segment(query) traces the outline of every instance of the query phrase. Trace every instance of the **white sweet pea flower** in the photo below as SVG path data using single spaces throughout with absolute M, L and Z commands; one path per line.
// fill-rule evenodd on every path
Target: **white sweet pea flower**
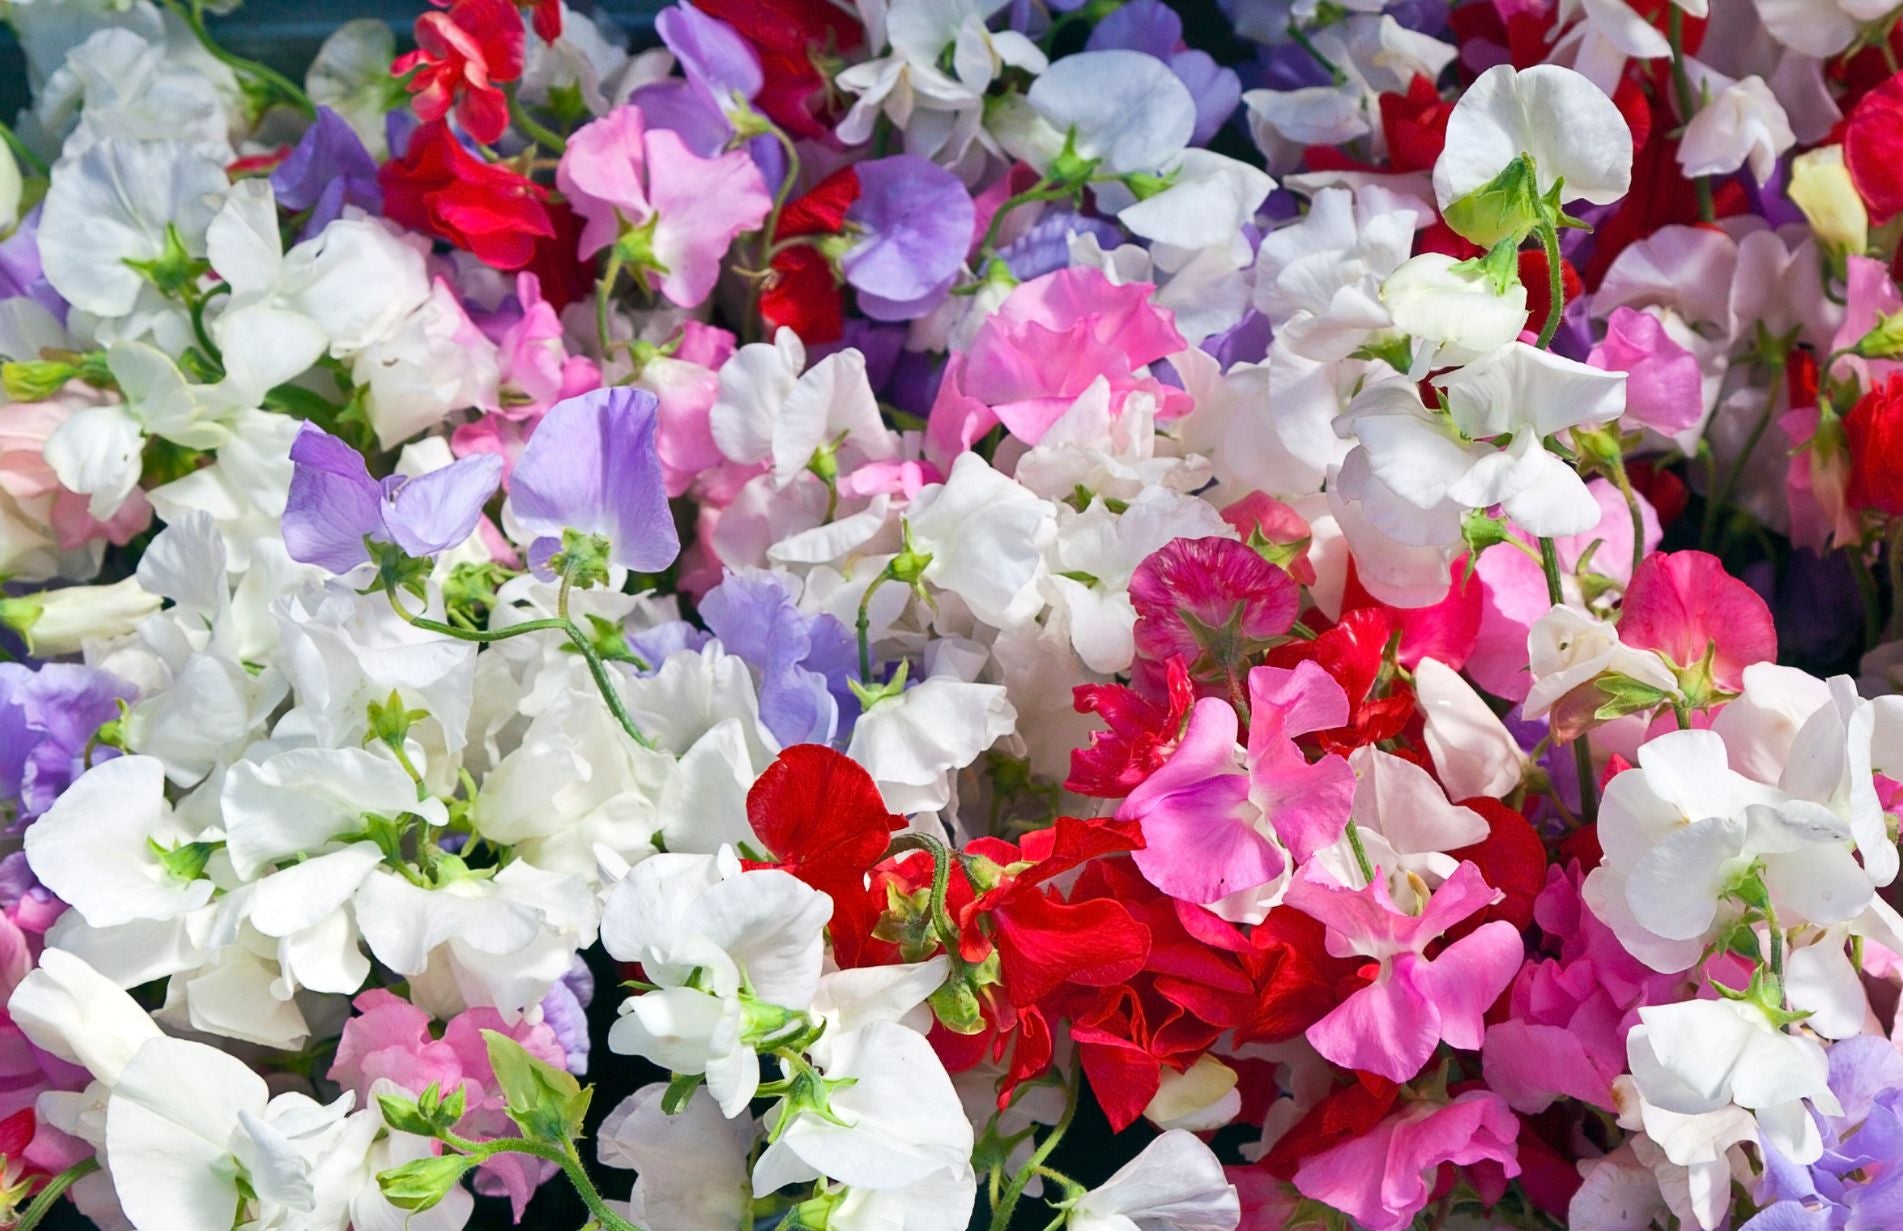
M 163 764 L 152 757 L 126 756 L 106 761 L 85 772 L 26 833 L 25 850 L 34 874 L 93 927 L 104 928 L 140 920 L 170 921 L 204 906 L 211 899 L 214 884 L 202 875 L 213 850 L 199 842 L 203 828 L 175 812 L 166 800 Z
M 943 639 L 929 648 L 926 678 L 871 706 L 857 721 L 846 753 L 871 773 L 887 806 L 900 815 L 937 812 L 952 800 L 952 776 L 1016 728 L 1017 715 L 1003 685 L 973 682 L 985 654 L 969 644 Z
M 1387 874 L 1391 898 L 1402 904 L 1420 901 L 1419 885 L 1437 886 L 1456 870 L 1460 862 L 1447 853 L 1485 840 L 1489 831 L 1486 819 L 1470 809 L 1453 804 L 1428 772 L 1412 762 L 1369 745 L 1355 750 L 1348 758 L 1357 778 L 1352 816 L 1370 865 Z M 1364 883 L 1353 849 L 1345 839 L 1317 854 L 1340 883 L 1358 886 Z
M 1615 1231 L 1632 1226 L 1631 1217 L 1656 1206 L 1664 1215 L 1676 1215 L 1683 1224 L 1711 1231 L 1724 1223 L 1730 1211 L 1734 1181 L 1748 1182 L 1754 1173 L 1738 1147 L 1758 1141 L 1758 1125 L 1751 1113 L 1731 1104 L 1715 1111 L 1686 1115 L 1670 1111 L 1646 1100 L 1633 1078 L 1624 1074 L 1614 1081 L 1614 1100 L 1620 1110 L 1619 1125 L 1634 1133 L 1628 1149 L 1612 1156 L 1619 1173 L 1627 1173 L 1627 1180 L 1591 1184 L 1581 1190 L 1584 1204 L 1576 1202 L 1573 1208 L 1586 1216 L 1570 1225 Z M 1650 1186 L 1643 1198 L 1619 1209 L 1617 1218 L 1605 1206 L 1618 1199 L 1631 1197 L 1634 1183 Z M 1591 1220 L 1601 1214 L 1609 1220 L 1595 1224 Z
M 1044 605 L 1037 588 L 1043 572 L 1043 555 L 1055 531 L 1055 511 L 1050 503 L 992 468 L 980 454 L 968 452 L 958 458 L 945 482 L 923 490 L 913 504 L 907 518 L 916 552 L 932 556 L 921 578 L 930 586 L 958 595 L 977 618 L 997 628 L 1007 628 L 1035 617 Z
M 597 1155 L 603 1165 L 637 1171 L 629 1217 L 638 1225 L 670 1228 L 679 1231 L 730 1231 L 743 1224 L 749 1204 L 748 1152 L 755 1134 L 751 1120 L 727 1118 L 704 1090 L 696 1089 L 685 1104 L 671 1115 L 662 1109 L 666 1083 L 653 1083 L 633 1093 L 608 1114 L 597 1133 Z
M 1177 249 L 1198 250 L 1233 241 L 1238 231 L 1253 220 L 1257 210 L 1275 187 L 1275 181 L 1263 171 L 1234 159 L 1202 149 L 1189 149 L 1158 167 L 1167 187 L 1127 204 L 1120 203 L 1131 195 L 1122 185 L 1111 183 L 1097 186 L 1098 200 L 1107 208 L 1115 209 L 1119 221 L 1133 234 Z
M 391 818 L 412 812 L 439 826 L 448 823 L 443 803 L 433 797 L 420 801 L 416 784 L 392 757 L 357 748 L 299 748 L 233 764 L 224 778 L 219 798 L 233 870 L 248 881 L 277 860 L 319 849 L 337 836 L 361 829 L 366 813 Z
M 1476 691 L 1456 671 L 1432 657 L 1423 657 L 1413 670 L 1416 700 L 1424 716 L 1424 738 L 1436 771 L 1451 799 L 1504 798 L 1520 785 L 1530 765 L 1526 753 Z
M 1783 107 L 1769 85 L 1755 74 L 1735 81 L 1708 68 L 1697 76 L 1703 103 L 1687 124 L 1677 153 L 1680 166 L 1687 178 L 1731 174 L 1748 162 L 1753 176 L 1762 186 L 1776 170 L 1778 158 L 1797 143 Z
M 1644 1007 L 1638 1010 L 1641 1022 L 1627 1035 L 1627 1057 L 1635 1084 L 1647 1103 L 1680 1115 L 1707 1114 L 1733 1105 L 1755 1113 L 1759 1134 L 1789 1160 L 1800 1165 L 1817 1160 L 1823 1144 L 1805 1103 L 1830 1116 L 1843 1110 L 1828 1085 L 1828 1063 L 1824 1049 L 1813 1038 L 1783 1032 L 1755 1003 L 1718 998 Z
M 1679 691 L 1676 677 L 1657 654 L 1625 646 L 1619 639 L 1614 625 L 1570 606 L 1554 607 L 1536 621 L 1529 633 L 1529 666 L 1534 682 L 1522 706 L 1522 713 L 1531 719 L 1543 716 L 1577 689 L 1608 673 L 1629 677 L 1671 696 Z
M 1165 1132 L 1101 1185 L 1085 1194 L 1068 1210 L 1065 1225 L 1073 1231 L 1234 1231 L 1241 1218 L 1240 1199 L 1213 1151 L 1192 1133 L 1178 1129 Z
M 710 732 L 727 721 L 735 722 L 752 763 L 764 767 L 780 749 L 759 719 L 758 701 L 752 674 L 746 663 L 711 641 L 699 650 L 679 650 L 666 657 L 651 674 L 627 680 L 622 689 L 630 713 L 639 728 L 661 749 L 678 756 L 685 754 Z
M 1717 711 L 1710 728 L 1725 741 L 1731 768 L 1757 781 L 1775 786 L 1790 759 L 1792 746 L 1801 727 L 1824 707 L 1833 703 L 1831 685 L 1801 670 L 1769 662 L 1746 665 L 1742 673 L 1742 692 Z
M 1381 284 L 1380 298 L 1398 328 L 1417 342 L 1409 375 L 1417 380 L 1433 370 L 1470 363 L 1516 340 L 1527 325 L 1526 286 L 1517 279 L 1503 291 L 1495 291 L 1486 273 L 1469 262 L 1459 262 L 1444 254 L 1426 253 L 1407 260 Z
M 1785 811 L 1805 816 L 1809 823 L 1833 828 L 1839 820 L 1855 842 L 1861 866 L 1872 887 L 1892 883 L 1900 869 L 1897 848 L 1889 833 L 1888 820 L 1875 788 L 1873 771 L 1892 777 L 1903 775 L 1903 698 L 1888 696 L 1867 700 L 1860 698 L 1850 677 L 1840 676 L 1828 680 L 1829 701 L 1812 712 L 1794 736 L 1777 785 L 1795 800 Z M 1839 920 L 1819 917 L 1817 923 Z
M 99 1081 L 111 1087 L 146 1042 L 163 1036 L 148 1014 L 121 988 L 74 955 L 55 947 L 44 950 L 36 967 L 25 975 L 5 1005 L 9 1018 L 37 1047 L 90 1072 Z
M 1882 0 L 1754 0 L 1758 18 L 1774 40 L 1808 57 L 1827 58 L 1847 50 L 1869 24 L 1881 21 L 1894 10 L 1883 6 Z
M 759 1082 L 759 1050 L 807 1031 L 806 1011 L 817 991 L 823 948 L 822 931 L 833 910 L 831 899 L 777 868 L 741 873 L 730 851 L 720 856 L 661 854 L 640 863 L 608 893 L 602 925 L 603 946 L 617 959 L 639 962 L 657 990 L 627 999 L 609 1038 L 612 1049 L 623 1054 L 640 1055 L 675 1072 L 705 1074 L 709 1091 L 725 1116 L 738 1116 L 753 1098 Z
M 229 69 L 208 57 L 183 55 L 166 41 L 123 26 L 94 29 L 35 92 L 32 108 L 21 119 L 28 138 L 72 158 L 105 139 L 181 141 L 222 164 L 232 159 L 233 115 L 228 113 L 227 100 L 238 101 L 236 82 Z
M 1669 39 L 1649 20 L 1622 0 L 1562 0 L 1554 19 L 1554 29 L 1566 29 L 1552 49 L 1552 61 L 1568 65 L 1608 94 L 1616 89 L 1628 59 L 1665 59 L 1672 55 Z M 1687 0 L 1677 6 L 1693 17 L 1702 18 L 1707 14 L 1707 0 Z
M 237 1058 L 203 1044 L 160 1037 L 145 1044 L 121 1074 L 106 1103 L 106 1141 L 115 1185 L 128 1218 L 141 1231 L 199 1231 L 234 1219 L 261 1226 L 295 1226 L 315 1231 L 343 1231 L 349 1220 L 350 1203 L 366 1178 L 361 1163 L 381 1125 L 381 1114 L 371 1109 L 351 1114 L 352 1095 L 347 1093 L 326 1106 L 295 1092 L 271 1098 L 264 1080 Z
M 497 406 L 499 370 L 496 346 L 470 321 L 455 291 L 440 277 L 424 302 L 387 333 L 356 353 L 352 362 L 352 379 L 369 390 L 365 408 L 380 446 L 387 449 L 437 423 L 453 411 L 475 406 Z
M 939 1179 L 940 1200 L 949 1203 L 942 1226 L 963 1226 L 975 1195 L 970 1160 L 974 1133 L 944 1067 L 923 1035 L 894 1022 L 878 1021 L 835 1041 L 831 1061 L 821 1071 L 825 1080 L 824 1109 L 783 1099 L 766 1115 L 775 1137 L 753 1168 L 753 1185 L 756 1195 L 822 1177 L 856 1189 L 897 1191 Z
M 390 67 L 396 56 L 396 39 L 389 23 L 373 18 L 359 18 L 342 22 L 323 40 L 305 74 L 305 86 L 313 103 L 331 108 L 348 123 L 373 157 L 381 161 L 388 155 L 385 119 L 392 102 Z
M 1458 100 L 1448 121 L 1445 147 L 1433 170 L 1434 193 L 1442 210 L 1489 183 L 1523 154 L 1531 158 L 1537 193 L 1543 196 L 1563 181 L 1561 199 L 1607 204 L 1625 195 L 1630 185 L 1633 150 L 1630 128 L 1604 91 L 1576 71 L 1552 65 L 1538 65 L 1523 71 L 1502 64 L 1483 72 Z
M 782 487 L 810 469 L 839 475 L 866 461 L 884 461 L 899 455 L 898 435 L 885 426 L 866 376 L 864 355 L 853 349 L 839 350 L 805 371 L 805 348 L 793 330 L 781 328 L 772 344 L 756 343 L 742 348 L 719 372 L 720 392 L 708 416 L 714 440 L 725 456 L 741 463 L 771 462 L 775 483 Z
M 221 162 L 181 142 L 108 139 L 55 166 L 37 241 L 46 277 L 67 301 L 82 311 L 107 320 L 165 315 L 183 318 L 130 262 L 153 262 L 165 256 L 168 230 L 175 231 L 187 256 L 204 257 L 206 232 L 228 183 Z
M 1049 127 L 1040 140 L 1043 148 L 1025 152 L 1033 164 L 1046 171 L 1069 139 L 1075 158 L 1099 163 L 1106 174 L 1155 173 L 1176 160 L 1190 142 L 1195 123 L 1195 103 L 1188 89 L 1165 62 L 1142 52 L 1118 49 L 1081 52 L 1060 58 L 1031 85 L 1024 99 Z

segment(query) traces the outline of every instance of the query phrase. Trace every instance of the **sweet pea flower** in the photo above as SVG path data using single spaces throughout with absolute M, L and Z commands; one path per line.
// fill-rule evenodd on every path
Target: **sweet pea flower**
M 428 557 L 457 546 L 469 538 L 500 481 L 503 461 L 494 455 L 475 455 L 416 478 L 388 477 L 380 483 L 371 478 L 361 455 L 352 447 L 307 422 L 294 443 L 290 455 L 295 467 L 284 515 L 283 534 L 290 557 L 343 574 L 372 559 L 366 540 L 394 544 L 410 557 Z
M 728 246 L 739 233 L 759 227 L 772 205 L 759 169 L 745 151 L 731 151 L 707 159 L 692 152 L 676 132 L 650 127 L 639 108 L 624 105 L 572 134 L 557 169 L 556 184 L 584 223 L 577 254 L 586 259 L 612 244 L 623 246 L 638 276 L 681 307 L 697 306 L 711 293 Z
M 103 671 L 77 664 L 48 663 L 32 668 L 13 663 L 0 664 L 0 799 L 14 803 L 23 821 L 39 816 L 88 768 L 85 758 L 89 741 L 102 725 L 120 716 L 119 703 L 134 701 L 137 692 L 128 684 Z M 103 761 L 113 749 L 94 748 L 92 757 Z
M 1621 304 L 1610 313 L 1605 337 L 1591 352 L 1586 360 L 1591 366 L 1627 374 L 1624 425 L 1648 428 L 1670 438 L 1698 425 L 1704 414 L 1703 376 L 1697 357 L 1677 342 L 1656 316 Z
M 1770 87 L 1756 74 L 1736 81 L 1707 69 L 1698 85 L 1705 100 L 1688 122 L 1678 150 L 1679 163 L 1687 178 L 1709 175 L 1729 175 L 1748 162 L 1752 176 L 1762 186 L 1772 177 L 1779 157 L 1797 143 L 1784 109 Z
M 288 209 L 307 214 L 300 238 L 312 237 L 342 215 L 346 206 L 355 206 L 373 214 L 382 209 L 382 192 L 377 179 L 377 164 L 349 124 L 332 108 L 319 106 L 315 119 L 283 162 L 271 173 L 270 182 L 278 202 Z
M 608 1114 L 597 1133 L 597 1153 L 602 1165 L 637 1171 L 629 1213 L 639 1225 L 678 1228 L 682 1231 L 723 1231 L 741 1224 L 752 1200 L 747 1165 L 755 1129 L 744 1119 L 727 1119 L 704 1089 L 695 1090 L 685 1105 L 670 1111 L 664 1109 L 665 1083 L 655 1083 L 638 1089 Z
M 1437 201 L 1442 210 L 1489 184 L 1522 154 L 1532 159 L 1535 191 L 1542 197 L 1563 182 L 1562 202 L 1582 199 L 1594 204 L 1607 204 L 1624 196 L 1630 186 L 1633 157 L 1632 132 L 1608 95 L 1580 73 L 1555 65 L 1541 64 L 1521 71 L 1503 63 L 1485 71 L 1461 95 L 1448 120 L 1444 150 L 1434 164 L 1433 183 Z
M 1339 957 L 1366 956 L 1380 963 L 1375 982 L 1353 993 L 1306 1032 L 1309 1043 L 1331 1062 L 1405 1082 L 1422 1070 L 1439 1041 L 1461 1050 L 1477 1050 L 1484 1040 L 1482 1015 L 1512 980 L 1522 961 L 1523 946 L 1515 927 L 1499 919 L 1484 924 L 1428 959 L 1423 952 L 1447 930 L 1499 898 L 1475 865 L 1463 861 L 1413 916 L 1395 904 L 1384 876 L 1359 890 L 1341 887 L 1312 872 L 1297 878 L 1287 892 L 1286 903 L 1327 925 L 1329 952 Z
M 1237 1188 L 1228 1181 L 1215 1154 L 1192 1133 L 1175 1128 L 1162 1134 L 1105 1182 L 1084 1194 L 1069 1208 L 1065 1225 L 1074 1231 L 1234 1231 L 1241 1215 Z
M 516 80 L 522 74 L 525 32 L 514 6 L 506 0 L 452 0 L 444 9 L 424 12 L 415 22 L 416 49 L 392 63 L 392 74 L 404 78 L 417 115 L 425 121 L 439 121 L 453 109 L 459 126 L 478 144 L 493 144 L 508 129 L 509 102 L 500 85 Z
M 1516 1144 L 1520 1124 L 1503 1101 L 1490 1091 L 1473 1090 L 1446 1101 L 1428 1100 L 1412 1102 L 1366 1131 L 1304 1160 L 1293 1179 L 1300 1193 L 1349 1214 L 1370 1231 L 1399 1231 L 1410 1226 L 1432 1196 L 1432 1183 L 1443 1165 L 1498 1164 L 1508 1178 L 1520 1173 Z
M 1748 585 L 1729 574 L 1717 558 L 1702 551 L 1649 554 L 1634 573 L 1621 606 L 1618 633 L 1623 644 L 1656 652 L 1683 678 L 1709 659 L 1709 686 L 1735 693 L 1741 685 L 1743 669 L 1755 663 L 1773 660 L 1778 656 L 1776 631 L 1769 607 Z
M 510 504 L 516 522 L 537 537 L 530 549 L 531 559 L 543 563 L 560 548 L 562 531 L 570 530 L 606 538 L 610 562 L 637 572 L 659 572 L 679 555 L 679 538 L 668 506 L 655 445 L 657 399 L 647 391 L 618 387 L 599 390 L 557 404 L 539 423 L 513 471 Z
M 858 237 L 839 260 L 846 281 L 858 291 L 858 306 L 874 321 L 905 321 L 926 315 L 942 302 L 965 263 L 963 256 L 972 243 L 975 211 L 969 192 L 956 176 L 926 159 L 910 154 L 860 162 L 853 167 L 861 192 L 846 213 L 846 222 L 858 231 Z

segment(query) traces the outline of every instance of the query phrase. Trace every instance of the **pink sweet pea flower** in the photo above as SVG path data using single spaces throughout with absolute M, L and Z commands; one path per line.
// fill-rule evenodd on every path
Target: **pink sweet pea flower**
M 656 442 L 667 493 L 672 498 L 686 493 L 703 475 L 727 463 L 716 444 L 710 426 L 710 412 L 719 392 L 718 370 L 734 352 L 735 336 L 723 329 L 690 320 L 685 322 L 671 353 L 655 355 L 642 363 L 633 384 L 654 394 L 658 400 Z
M 1444 1103 L 1426 1101 L 1411 1103 L 1366 1133 L 1304 1160 L 1293 1181 L 1303 1195 L 1344 1212 L 1370 1231 L 1403 1231 L 1432 1196 L 1442 1164 L 1467 1166 L 1483 1162 L 1498 1162 L 1507 1178 L 1520 1174 L 1516 1146 L 1519 1122 L 1504 1101 L 1490 1091 L 1472 1090 Z
M 602 383 L 600 369 L 591 358 L 567 354 L 561 322 L 553 306 L 542 295 L 538 276 L 525 272 L 517 275 L 516 296 L 522 312 L 497 337 L 499 380 L 504 395 L 498 412 L 515 419 L 537 418 L 556 402 L 596 388 Z
M 1375 1073 L 1400 1083 L 1412 1079 L 1425 1065 L 1439 1041 L 1464 1050 L 1477 1050 L 1483 1042 L 1483 1014 L 1512 980 L 1524 957 L 1521 937 L 1510 923 L 1497 920 L 1482 925 L 1429 960 L 1423 953 L 1445 930 L 1500 898 L 1472 862 L 1464 862 L 1432 895 L 1419 916 L 1405 913 L 1390 897 L 1386 876 L 1377 875 L 1371 885 L 1355 891 L 1335 884 L 1317 869 L 1300 878 L 1289 889 L 1285 902 L 1327 925 L 1327 950 L 1337 957 L 1366 956 L 1380 964 L 1374 982 L 1357 991 L 1305 1032 L 1308 1040 L 1322 1056 L 1341 1066 Z
M 649 129 L 639 108 L 625 105 L 588 124 L 571 136 L 556 172 L 557 185 L 584 223 L 578 253 L 584 259 L 652 223 L 654 229 L 646 244 L 652 264 L 641 273 L 671 301 L 685 308 L 705 301 L 718 278 L 725 253 L 737 234 L 760 227 L 773 205 L 759 170 L 746 151 L 730 151 L 707 159 L 696 154 L 670 129 Z
M 943 466 L 1000 422 L 1018 439 L 1034 446 L 1096 379 L 1109 383 L 1112 417 L 1119 416 L 1131 395 L 1140 393 L 1155 398 L 1157 419 L 1178 417 L 1194 407 L 1190 395 L 1149 375 L 1147 366 L 1187 348 L 1170 312 L 1153 304 L 1151 284 L 1114 284 L 1099 270 L 1081 267 L 1057 271 L 1017 286 L 979 330 L 968 351 L 951 355 L 928 421 L 928 455 Z
M 1713 683 L 1734 693 L 1742 688 L 1743 669 L 1756 662 L 1776 660 L 1777 638 L 1772 615 L 1763 599 L 1745 583 L 1729 575 L 1716 557 L 1696 550 L 1653 554 L 1642 562 L 1624 596 L 1618 626 L 1619 639 L 1627 646 L 1655 651 L 1679 668 L 1694 668 L 1711 650 Z
M 1590 352 L 1588 362 L 1595 367 L 1627 374 L 1625 424 L 1648 428 L 1669 437 L 1697 425 L 1704 411 L 1703 377 L 1696 357 L 1670 337 L 1657 317 L 1622 305 L 1612 310 L 1605 339 Z
M 1331 753 L 1310 763 L 1294 741 L 1299 736 L 1346 726 L 1350 712 L 1345 690 L 1317 662 L 1304 660 L 1291 669 L 1268 666 L 1255 668 L 1249 674 L 1250 722 L 1248 754 L 1252 801 L 1271 819 L 1277 833 L 1298 861 L 1338 841 L 1350 816 L 1356 788 L 1355 775 L 1345 758 Z

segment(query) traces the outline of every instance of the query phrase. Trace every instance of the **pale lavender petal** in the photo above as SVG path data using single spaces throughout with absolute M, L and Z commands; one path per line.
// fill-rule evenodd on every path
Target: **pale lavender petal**
M 384 522 L 391 539 L 408 555 L 422 558 L 461 544 L 475 530 L 485 504 L 500 485 L 504 461 L 498 454 L 476 454 L 403 483 L 384 512 Z
M 346 443 L 307 423 L 293 442 L 289 457 L 295 465 L 281 527 L 285 546 L 292 559 L 324 567 L 335 573 L 345 573 L 369 559 L 364 537 L 382 531 L 380 486 L 371 478 L 361 455 Z
M 657 399 L 645 390 L 617 387 L 597 390 L 555 405 L 537 426 L 512 475 L 511 497 L 516 517 L 525 529 L 540 535 L 558 536 L 564 528 L 607 537 L 613 562 L 636 572 L 658 572 L 679 554 L 679 539 L 668 505 L 655 442 Z
M 942 292 L 959 269 L 972 242 L 975 209 L 967 190 L 954 174 L 914 154 L 860 162 L 856 169 L 862 193 L 847 213 L 848 220 L 862 228 L 866 236 L 844 255 L 841 263 L 848 281 L 858 290 L 892 304 L 913 303 Z
M 1138 51 L 1166 60 L 1182 45 L 1182 18 L 1161 0 L 1131 0 L 1102 19 L 1092 30 L 1085 48 L 1090 51 L 1121 49 Z
M 679 61 L 687 79 L 709 95 L 712 102 L 724 112 L 732 105 L 735 97 L 751 101 L 759 92 L 763 83 L 762 68 L 752 48 L 728 24 L 683 3 L 660 11 L 654 24 L 663 42 Z

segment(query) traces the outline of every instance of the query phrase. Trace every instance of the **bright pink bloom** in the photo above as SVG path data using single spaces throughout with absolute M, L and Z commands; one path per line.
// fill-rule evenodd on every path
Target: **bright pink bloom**
M 930 416 L 927 453 L 943 466 L 1000 422 L 1016 437 L 1032 446 L 1098 378 L 1108 381 L 1112 417 L 1120 416 L 1131 395 L 1141 393 L 1155 399 L 1158 419 L 1177 417 L 1192 409 L 1193 399 L 1183 390 L 1164 385 L 1148 373 L 1148 366 L 1187 347 L 1169 312 L 1153 305 L 1149 283 L 1114 284 L 1100 271 L 1083 267 L 1057 271 L 1017 286 L 979 330 L 968 351 L 951 355 Z
M 1416 1102 L 1380 1122 L 1369 1132 L 1304 1160 L 1293 1181 L 1302 1194 L 1346 1213 L 1370 1231 L 1398 1231 L 1410 1225 L 1436 1188 L 1441 1165 L 1468 1166 L 1484 1162 L 1498 1163 L 1508 1178 L 1519 1174 L 1516 1145 L 1520 1123 L 1498 1094 L 1475 1089 L 1444 1103 Z
M 1287 573 L 1264 560 L 1255 550 L 1231 538 L 1175 539 L 1144 559 L 1132 575 L 1128 593 L 1138 618 L 1133 632 L 1139 655 L 1156 662 L 1182 656 L 1197 678 L 1237 678 L 1250 660 L 1291 629 L 1299 607 L 1298 587 Z
M 656 443 L 669 496 L 682 496 L 701 475 L 727 463 L 711 435 L 710 412 L 719 390 L 718 370 L 734 352 L 735 338 L 724 329 L 690 320 L 683 323 L 679 341 L 671 354 L 656 355 L 643 363 L 633 383 L 653 393 L 658 401 Z
M 729 151 L 708 159 L 695 154 L 673 130 L 648 128 L 641 110 L 626 105 L 583 127 L 570 137 L 555 176 L 558 188 L 585 223 L 577 252 L 584 258 L 653 223 L 641 276 L 678 306 L 693 307 L 706 300 L 719 276 L 726 251 L 737 234 L 760 227 L 773 205 L 759 170 L 746 151 Z
M 600 368 L 586 356 L 567 354 L 562 324 L 553 305 L 543 297 L 539 277 L 527 272 L 516 275 L 516 294 L 521 314 L 496 337 L 502 402 L 499 412 L 513 419 L 536 419 L 555 403 L 601 386 Z
M 362 993 L 352 1002 L 358 1012 L 344 1026 L 328 1077 L 368 1102 L 375 1082 L 385 1079 L 415 1095 L 434 1082 L 445 1094 L 461 1086 L 468 1110 L 454 1129 L 461 1136 L 482 1140 L 520 1134 L 505 1112 L 506 1102 L 497 1086 L 481 1031 L 492 1030 L 512 1038 L 534 1056 L 562 1069 L 568 1065 L 566 1053 L 549 1025 L 520 1020 L 510 1025 L 492 1008 L 467 1009 L 448 1022 L 440 1038 L 432 1037 L 430 1014 L 381 987 Z M 488 1195 L 508 1195 L 518 1222 L 534 1189 L 554 1173 L 554 1166 L 521 1154 L 502 1153 L 485 1163 L 477 1174 L 476 1189 Z
M 1751 664 L 1776 659 L 1777 639 L 1771 611 L 1760 596 L 1743 582 L 1729 575 L 1716 557 L 1698 550 L 1652 554 L 1641 563 L 1623 599 L 1618 627 L 1620 640 L 1629 646 L 1654 650 L 1681 669 L 1696 666 L 1711 650 L 1713 679 L 1719 687 L 1734 691 L 1742 688 L 1742 670 Z
M 1345 690 L 1317 663 L 1309 661 L 1288 669 L 1272 666 L 1257 667 L 1249 673 L 1250 726 L 1247 751 L 1252 801 L 1269 817 L 1277 833 L 1297 860 L 1304 860 L 1340 839 L 1352 810 L 1356 777 L 1345 758 L 1329 753 L 1311 763 L 1294 741 L 1297 737 L 1346 725 L 1350 711 Z
M 1305 1033 L 1308 1040 L 1329 1061 L 1403 1082 L 1416 1076 L 1441 1040 L 1458 1049 L 1477 1050 L 1483 1042 L 1483 1014 L 1507 987 L 1521 964 L 1524 948 L 1517 930 L 1503 920 L 1486 923 L 1428 960 L 1425 949 L 1448 929 L 1498 897 L 1472 863 L 1464 863 L 1434 892 L 1419 916 L 1406 913 L 1392 901 L 1385 876 L 1377 874 L 1372 884 L 1356 891 L 1330 882 L 1317 872 L 1296 879 L 1285 902 L 1328 925 L 1328 951 L 1337 956 L 1364 955 L 1380 965 L 1374 982 L 1351 995 Z
M 1657 317 L 1622 305 L 1611 312 L 1606 337 L 1587 357 L 1591 366 L 1628 374 L 1625 421 L 1671 436 L 1697 424 L 1703 413 L 1703 378 L 1697 358 L 1671 338 Z

